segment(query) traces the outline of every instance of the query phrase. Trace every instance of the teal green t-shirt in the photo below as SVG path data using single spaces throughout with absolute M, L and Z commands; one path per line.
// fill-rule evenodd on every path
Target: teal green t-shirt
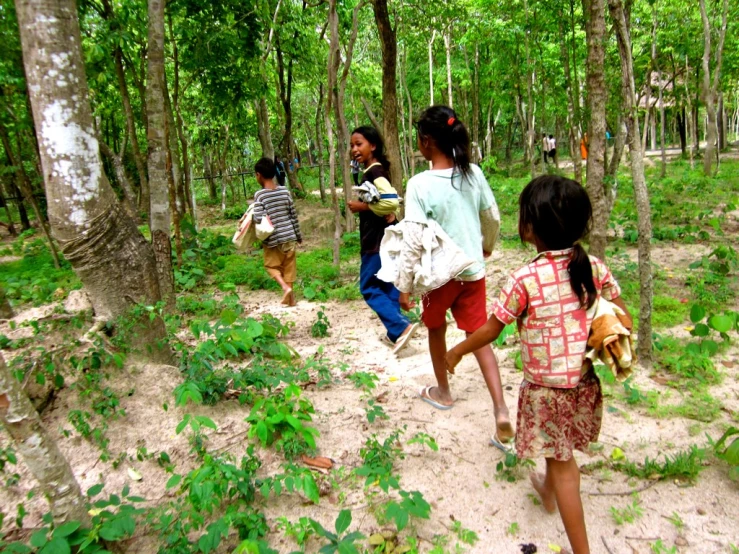
M 484 270 L 481 227 L 479 212 L 489 209 L 495 204 L 494 196 L 480 168 L 476 165 L 470 165 L 470 175 L 466 178 L 459 172 L 452 169 L 428 170 L 413 177 L 408 182 L 405 201 L 405 220 L 426 224 L 430 220 L 436 221 L 460 249 L 477 263 L 461 274 L 468 277 Z

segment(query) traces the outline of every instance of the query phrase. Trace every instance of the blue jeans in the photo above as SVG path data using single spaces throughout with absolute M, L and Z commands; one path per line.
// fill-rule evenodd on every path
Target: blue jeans
M 387 331 L 388 337 L 394 344 L 411 322 L 401 312 L 399 304 L 399 292 L 393 284 L 380 280 L 375 276 L 382 266 L 379 253 L 361 255 L 360 280 L 360 291 L 364 299 L 381 320 Z

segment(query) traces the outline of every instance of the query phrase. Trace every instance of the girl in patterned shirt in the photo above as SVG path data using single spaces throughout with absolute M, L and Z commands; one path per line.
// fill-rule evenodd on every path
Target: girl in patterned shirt
M 600 383 L 589 360 L 584 357 L 596 301 L 602 296 L 629 313 L 620 296 L 620 288 L 603 262 L 587 255 L 579 241 L 587 234 L 593 210 L 587 194 L 581 185 L 570 179 L 546 175 L 532 180 L 522 192 L 520 198 L 519 234 L 522 241 L 532 243 L 539 253 L 531 262 L 513 273 L 503 288 L 487 323 L 467 339 L 447 352 L 446 361 L 449 370 L 453 370 L 463 356 L 495 340 L 506 325 L 517 321 L 521 342 L 524 379 L 520 390 L 516 431 L 516 451 L 520 458 L 545 457 L 546 474 L 531 474 L 532 484 L 541 497 L 544 508 L 552 514 L 558 507 L 574 554 L 588 554 L 589 548 L 580 491 L 580 472 L 573 455 L 574 450 L 586 451 L 591 442 L 597 442 L 602 420 L 602 399 Z

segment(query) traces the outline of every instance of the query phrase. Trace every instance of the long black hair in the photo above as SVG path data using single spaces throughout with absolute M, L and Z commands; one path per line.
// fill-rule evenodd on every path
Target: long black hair
M 373 153 L 374 158 L 382 165 L 385 171 L 389 171 L 390 163 L 384 151 L 384 141 L 381 135 L 377 129 L 371 126 L 361 126 L 354 129 L 351 134 L 359 134 L 365 138 L 371 145 L 375 146 L 375 149 Z
M 442 105 L 434 105 L 424 110 L 416 123 L 416 128 L 420 139 L 431 138 L 442 153 L 453 160 L 454 168 L 460 171 L 464 177 L 468 177 L 470 173 L 470 140 L 468 132 L 465 126 L 459 119 L 456 113 L 452 108 Z
M 522 241 L 532 234 L 548 250 L 559 250 L 574 248 L 568 267 L 571 285 L 582 307 L 590 308 L 598 297 L 593 277 L 591 262 L 580 241 L 589 231 L 592 215 L 592 206 L 587 193 L 583 187 L 574 180 L 554 175 L 544 175 L 534 179 L 525 187 L 520 196 L 519 235 Z

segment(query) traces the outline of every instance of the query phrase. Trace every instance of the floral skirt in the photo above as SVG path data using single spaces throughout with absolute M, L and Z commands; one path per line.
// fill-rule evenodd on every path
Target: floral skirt
M 586 452 L 590 444 L 598 441 L 602 420 L 602 396 L 600 382 L 594 372 L 590 371 L 584 376 L 576 387 L 568 389 L 541 386 L 525 381 L 521 384 L 519 397 L 516 436 L 516 450 L 519 458 L 552 458 L 559 461 L 566 461 L 573 457 L 573 450 Z

